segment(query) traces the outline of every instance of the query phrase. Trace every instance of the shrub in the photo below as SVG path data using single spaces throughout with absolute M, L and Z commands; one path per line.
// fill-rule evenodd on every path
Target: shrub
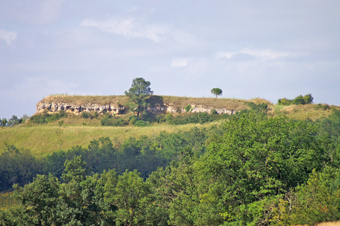
M 67 114 L 62 110 L 57 113 L 49 114 L 47 110 L 46 109 L 43 113 L 32 116 L 30 119 L 33 123 L 42 124 L 48 123 L 51 122 L 58 120 L 63 117 L 67 117 Z
M 171 124 L 173 120 L 173 115 L 171 113 L 167 113 L 165 116 L 166 123 L 167 122 Z
M 290 105 L 294 104 L 299 105 L 309 104 L 312 103 L 314 98 L 313 98 L 311 94 L 308 94 L 304 96 L 300 95 L 296 97 L 292 100 L 285 98 L 280 99 L 278 100 L 278 104 L 283 105 Z
M 297 96 L 295 99 L 294 97 L 293 104 L 300 105 L 304 105 L 305 103 L 305 101 L 302 95 Z
M 191 105 L 190 104 L 186 106 L 185 107 L 185 111 L 188 112 L 191 110 Z
M 106 114 L 105 114 L 101 121 L 101 124 L 104 126 L 124 126 L 129 124 L 129 121 L 122 119 L 124 118 L 118 117 L 119 118 L 115 117 L 112 117 L 112 115 Z
M 148 125 L 148 123 L 142 120 L 137 120 L 134 124 L 134 125 L 139 127 L 143 127 Z
M 211 114 L 218 114 L 216 110 L 215 109 L 211 109 Z
M 308 94 L 303 97 L 305 102 L 305 104 L 309 104 L 312 103 L 314 98 L 313 98 L 311 94 Z
M 85 118 L 86 119 L 90 117 L 92 115 L 90 113 L 86 112 L 83 111 L 81 114 L 82 118 Z

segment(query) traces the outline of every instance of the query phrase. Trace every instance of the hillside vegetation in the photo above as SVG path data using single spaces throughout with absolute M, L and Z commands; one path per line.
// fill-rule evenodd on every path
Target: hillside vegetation
M 145 111 L 147 105 L 143 101 L 134 103 L 137 108 L 130 108 L 121 115 L 85 111 L 78 115 L 62 111 L 51 114 L 46 111 L 31 117 L 27 122 L 12 116 L 11 125 L 0 129 L 0 191 L 11 191 L 14 184 L 14 195 L 10 198 L 6 192 L 0 195 L 0 225 L 196 225 L 314 225 L 321 222 L 340 220 L 340 112 L 339 107 L 325 104 L 298 103 L 302 96 L 285 104 L 273 104 L 265 100 L 257 98 L 250 100 L 154 96 L 146 101 L 157 103 L 166 103 L 170 106 L 184 108 L 181 112 L 154 115 Z M 236 109 L 235 114 L 219 114 L 215 111 L 195 113 L 190 111 L 192 104 L 216 108 L 226 107 Z M 90 97 L 76 97 L 79 104 Z M 115 97 L 118 104 L 123 104 L 123 98 Z M 101 105 L 110 98 L 103 97 Z M 62 98 L 60 95 L 48 98 Z M 67 101 L 61 99 L 51 101 Z
M 139 127 L 131 125 L 122 126 L 102 126 L 101 122 L 103 115 L 90 119 L 72 114 L 67 114 L 67 116 L 45 124 L 36 124 L 28 120 L 25 124 L 21 124 L 17 126 L 0 128 L 0 154 L 6 145 L 13 145 L 19 148 L 23 148 L 30 149 L 33 154 L 44 155 L 59 150 L 66 150 L 75 145 L 84 146 L 89 145 L 90 141 L 102 137 L 108 137 L 112 140 L 121 142 L 130 137 L 151 136 L 157 136 L 161 131 L 172 132 L 176 132 L 181 130 L 186 131 L 194 127 L 208 127 L 219 122 L 212 122 L 201 124 L 195 124 L 177 125 L 171 124 L 164 119 L 161 123 L 152 123 L 148 126 L 144 127 Z M 275 105 L 265 99 L 256 98 L 248 100 L 217 98 L 198 98 L 167 96 L 155 96 L 148 101 L 152 102 L 161 99 L 166 104 L 183 108 L 190 104 L 201 105 L 205 107 L 221 108 L 226 107 L 238 111 L 246 109 L 250 109 L 249 103 L 260 104 L 267 104 L 267 112 L 270 117 L 286 116 L 286 117 L 298 120 L 304 120 L 309 119 L 314 121 L 321 118 L 328 117 L 332 112 L 331 108 L 339 108 L 334 106 L 312 104 L 283 106 L 284 105 Z M 127 96 L 100 96 L 52 95 L 43 99 L 42 101 L 55 102 L 66 102 L 79 104 L 92 103 L 104 104 L 111 103 L 124 104 L 128 102 Z M 130 112 L 125 115 L 119 116 L 124 119 L 131 117 L 134 113 Z

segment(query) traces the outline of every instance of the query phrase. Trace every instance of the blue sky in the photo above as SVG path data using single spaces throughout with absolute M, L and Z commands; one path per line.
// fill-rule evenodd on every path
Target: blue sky
M 259 97 L 276 103 L 279 98 L 293 98 L 298 95 L 312 94 L 316 103 L 340 104 L 340 2 L 336 0 L 332 1 L 294 0 L 263 1 L 193 0 L 182 1 L 150 0 L 113 1 L 100 0 L 96 1 L 84 0 L 0 0 L 0 118 L 9 118 L 13 115 L 34 114 L 37 102 L 50 94 L 89 95 L 123 95 L 125 90 L 129 89 L 134 78 L 142 77 L 151 82 L 151 88 L 156 95 L 166 95 L 196 97 L 214 97 L 209 91 L 217 86 L 223 90 L 223 98 L 235 98 L 248 99 Z

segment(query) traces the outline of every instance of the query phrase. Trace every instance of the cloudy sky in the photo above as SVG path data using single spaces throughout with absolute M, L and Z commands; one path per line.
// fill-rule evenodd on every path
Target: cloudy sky
M 223 98 L 234 98 L 249 99 L 257 97 L 264 98 L 275 103 L 282 97 L 293 98 L 298 95 L 312 94 L 316 103 L 340 104 L 340 1 L 318 0 L 238 1 L 220 0 L 128 0 L 124 1 L 102 0 L 0 0 L 0 118 L 9 118 L 13 115 L 34 114 L 37 102 L 50 94 L 89 95 L 123 95 L 124 91 L 130 88 L 132 80 L 137 77 L 142 77 L 151 82 L 151 88 L 156 95 L 166 95 L 196 97 L 213 97 L 209 90 L 216 87 L 223 89 Z

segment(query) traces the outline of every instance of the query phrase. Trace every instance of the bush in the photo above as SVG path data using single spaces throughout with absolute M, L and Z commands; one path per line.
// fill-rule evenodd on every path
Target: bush
M 101 124 L 104 126 L 124 126 L 129 124 L 129 121 L 127 121 L 120 117 L 112 117 L 112 115 L 107 114 L 106 113 L 101 121 Z
M 34 123 L 39 124 L 43 124 L 59 120 L 60 118 L 65 117 L 68 115 L 62 110 L 57 113 L 49 114 L 47 110 L 46 109 L 43 113 L 32 116 L 29 120 L 33 122 Z
M 313 103 L 313 99 L 314 99 L 311 94 L 308 94 L 303 97 L 306 105 L 307 104 Z
M 165 116 L 166 123 L 167 122 L 171 124 L 173 120 L 173 115 L 171 113 L 167 113 Z
M 251 110 L 263 112 L 267 112 L 268 108 L 268 104 L 264 103 L 260 104 L 256 104 L 252 102 L 247 102 L 249 103 L 245 103 L 250 107 L 251 107 Z
M 137 120 L 134 124 L 134 125 L 139 127 L 143 127 L 148 125 L 148 123 L 142 120 Z
M 278 100 L 278 104 L 283 105 L 290 105 L 294 104 L 299 105 L 309 104 L 312 103 L 314 98 L 313 98 L 311 94 L 308 94 L 304 96 L 300 95 L 296 97 L 292 100 L 285 98 L 280 99 Z
M 300 95 L 293 100 L 293 104 L 300 105 L 304 105 L 305 103 L 305 101 L 302 95 Z
M 191 110 L 191 105 L 190 104 L 186 106 L 185 107 L 185 111 L 188 112 Z
M 84 111 L 81 113 L 82 118 L 86 118 L 85 119 L 92 117 L 93 116 L 89 113 Z
M 320 109 L 327 110 L 332 108 L 327 104 L 318 104 L 314 106 L 314 109 L 318 110 L 316 109 Z
M 215 109 L 211 109 L 211 114 L 218 114 L 216 110 Z

